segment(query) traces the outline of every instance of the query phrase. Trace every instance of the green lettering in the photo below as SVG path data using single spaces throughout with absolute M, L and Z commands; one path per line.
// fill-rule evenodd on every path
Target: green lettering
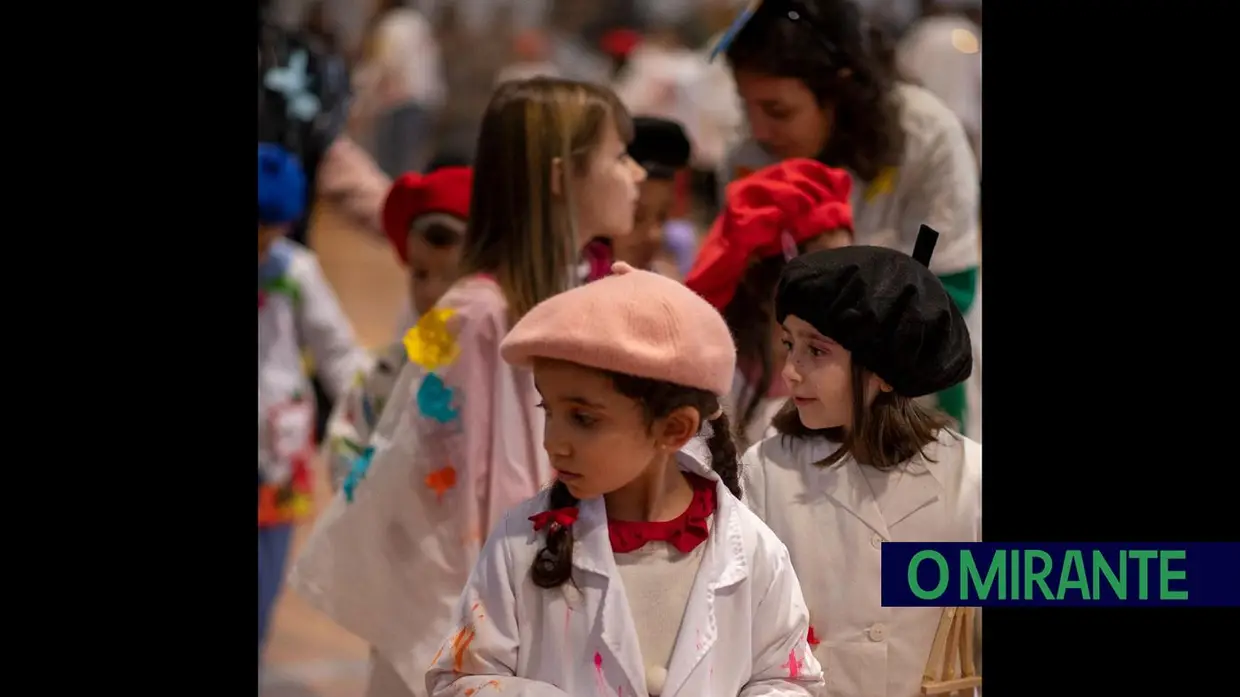
M 1138 580 L 1139 584 L 1138 589 L 1138 598 L 1144 600 L 1148 599 L 1148 588 L 1149 564 L 1150 560 L 1156 557 L 1158 553 L 1154 551 L 1144 550 L 1128 551 L 1129 559 L 1136 559 L 1140 560 Z
M 1066 591 L 1070 588 L 1080 591 L 1082 599 L 1087 600 L 1091 599 L 1089 587 L 1084 568 L 1082 553 L 1078 550 L 1068 550 L 1062 568 L 1056 596 L 1056 600 L 1064 600 Z M 1075 572 L 1075 579 L 1069 578 L 1071 572 Z
M 1024 594 L 1023 599 L 1030 600 L 1034 599 L 1033 592 L 1033 587 L 1035 583 L 1040 587 L 1043 598 L 1049 600 L 1055 598 L 1044 579 L 1050 574 L 1052 566 L 1052 557 L 1044 551 L 1031 549 L 1025 551 L 1025 559 L 1024 563 L 1026 576 L 1024 584 Z M 1043 569 L 1036 571 L 1032 568 L 1035 559 L 1043 562 Z
M 1021 566 L 1020 550 L 1010 550 L 1011 557 L 1010 562 L 1011 573 L 1010 580 L 1010 592 L 1008 598 L 1006 598 L 1001 594 L 999 599 L 1019 599 L 1020 597 L 1019 589 Z
M 1174 559 L 1186 559 L 1186 550 L 1165 550 L 1159 553 L 1160 561 L 1160 600 L 1186 600 L 1188 596 L 1188 591 L 1172 591 L 1169 587 L 1170 580 L 1186 580 L 1186 571 L 1182 570 L 1173 571 L 1169 567 L 1169 560 Z
M 944 592 L 947 586 L 949 578 L 949 572 L 946 559 L 939 553 L 933 550 L 924 550 L 915 554 L 910 561 L 907 574 L 909 586 L 914 595 L 923 600 L 930 600 L 939 598 Z M 939 581 L 932 591 L 927 591 L 919 584 L 917 571 L 919 564 L 928 559 L 933 560 L 939 568 Z
M 981 578 L 973 556 L 969 550 L 965 549 L 961 554 L 960 601 L 968 601 L 968 592 L 970 587 L 976 589 L 975 597 L 980 600 L 986 600 L 997 577 L 1000 598 L 1003 598 L 1006 576 L 1006 555 L 1004 551 L 1000 550 L 993 554 L 984 582 Z
M 1119 600 L 1127 600 L 1126 584 L 1127 576 L 1127 551 L 1120 551 L 1118 579 L 1102 551 L 1095 550 L 1092 555 L 1093 575 L 1092 573 L 1093 594 L 1095 599 L 1101 599 L 1101 576 L 1105 576 L 1115 595 Z

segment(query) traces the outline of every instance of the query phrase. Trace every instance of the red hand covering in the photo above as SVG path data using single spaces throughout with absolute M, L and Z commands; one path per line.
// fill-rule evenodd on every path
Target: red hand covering
M 608 525 L 610 542 L 614 553 L 627 553 L 638 549 L 650 541 L 666 541 L 682 553 L 690 552 L 709 537 L 708 518 L 715 513 L 717 503 L 715 482 L 696 475 L 688 474 L 686 476 L 694 490 L 693 498 L 684 513 L 670 521 L 652 522 L 611 520 Z
M 784 254 L 780 235 L 786 231 L 796 245 L 837 229 L 854 230 L 850 199 L 852 183 L 849 173 L 808 159 L 791 159 L 765 168 L 732 183 L 727 188 L 725 209 L 714 223 L 684 283 L 721 311 L 729 304 L 744 273 L 752 261 Z
M 431 213 L 442 213 L 464 220 L 468 220 L 472 189 L 473 171 L 470 167 L 451 166 L 438 169 L 426 175 L 410 172 L 397 178 L 388 193 L 382 209 L 382 222 L 385 233 L 403 263 L 408 264 L 406 244 L 411 225 L 416 218 Z

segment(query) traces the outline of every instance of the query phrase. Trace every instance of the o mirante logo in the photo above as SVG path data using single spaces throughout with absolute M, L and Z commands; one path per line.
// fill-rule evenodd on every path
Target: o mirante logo
M 1129 544 L 1113 543 L 888 543 L 883 545 L 882 594 L 884 606 L 1000 606 L 1061 605 L 1110 606 L 1125 605 L 1240 606 L 1240 543 Z

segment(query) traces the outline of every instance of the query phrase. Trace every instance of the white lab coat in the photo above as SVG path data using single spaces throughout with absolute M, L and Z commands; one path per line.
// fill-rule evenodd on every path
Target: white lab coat
M 814 466 L 838 447 L 823 439 L 770 438 L 754 446 L 742 456 L 745 501 L 785 543 L 804 589 L 818 643 L 814 650 L 826 673 L 826 694 L 836 697 L 912 697 L 917 694 L 941 613 L 940 608 L 896 608 L 881 606 L 881 545 L 884 541 L 917 542 L 969 542 L 981 540 L 981 445 L 945 430 L 925 451 L 927 458 L 917 458 L 886 477 L 889 489 L 882 513 L 862 466 L 850 457 L 829 468 Z
M 415 696 L 422 697 L 425 668 L 453 622 L 453 609 L 481 549 L 484 535 L 508 509 L 538 492 L 553 475 L 539 440 L 543 422 L 531 371 L 506 365 L 498 350 L 509 323 L 507 302 L 495 281 L 476 275 L 458 280 L 426 318 L 420 341 L 426 360 L 428 344 L 441 342 L 434 354 L 443 361 L 435 367 L 417 363 L 412 356 L 403 368 L 370 439 L 375 452 L 351 502 L 342 492 L 320 515 L 293 566 L 289 583 L 310 605 L 375 648 L 380 654 L 370 694 L 404 695 L 406 690 L 380 691 L 383 684 L 394 684 L 394 670 Z M 437 317 L 446 317 L 446 331 L 432 330 Z
M 489 537 L 458 605 L 456 626 L 427 672 L 427 691 L 433 697 L 479 693 L 488 685 L 507 697 L 583 697 L 587 695 L 646 695 L 645 671 L 636 631 L 610 546 L 604 500 L 600 498 L 581 502 L 574 530 L 573 582 L 552 591 L 536 587 L 529 577 L 529 568 L 544 539 L 534 531 L 528 517 L 547 508 L 547 491 L 511 510 Z M 808 615 L 786 548 L 775 535 L 719 482 L 718 507 L 669 666 L 663 697 L 703 697 L 821 695 L 821 668 L 807 645 Z M 688 454 L 680 453 L 681 466 L 718 481 L 717 477 Z

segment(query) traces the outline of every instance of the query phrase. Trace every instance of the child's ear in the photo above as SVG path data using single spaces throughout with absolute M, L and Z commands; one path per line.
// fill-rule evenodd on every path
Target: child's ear
M 697 435 L 700 428 L 701 418 L 697 410 L 691 407 L 685 406 L 674 411 L 660 421 L 657 437 L 658 443 L 669 450 L 678 451 L 690 440 Z
M 562 158 L 556 157 L 552 159 L 550 181 L 552 194 L 557 197 L 562 197 L 564 188 L 563 183 L 564 170 Z

